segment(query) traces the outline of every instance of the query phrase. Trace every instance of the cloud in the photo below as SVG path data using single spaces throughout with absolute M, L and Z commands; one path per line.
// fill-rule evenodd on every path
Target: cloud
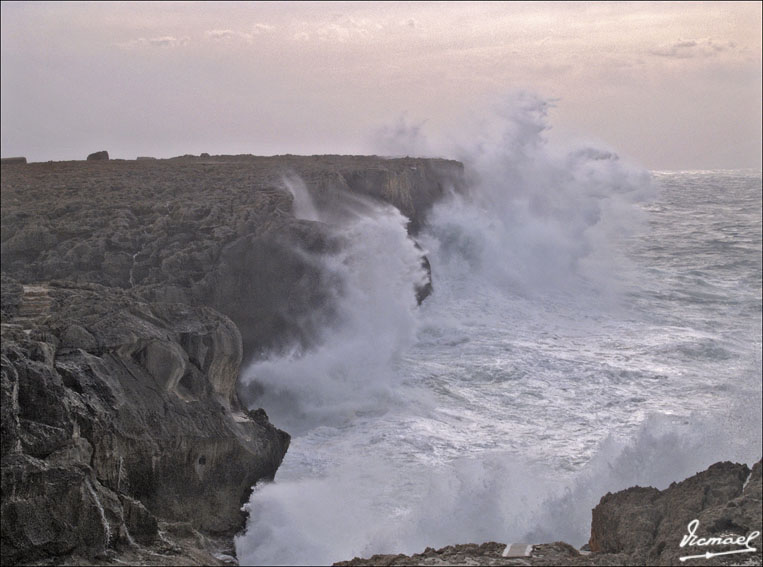
M 366 40 L 385 28 L 381 23 L 362 18 L 358 19 L 350 16 L 339 15 L 334 17 L 329 21 L 303 22 L 297 26 L 297 31 L 292 35 L 293 39 L 300 41 L 306 41 L 314 38 L 320 42 L 341 44 Z
M 237 32 L 229 29 L 215 29 L 205 31 L 205 35 L 210 38 L 218 40 L 222 40 L 232 38 L 237 36 Z
M 229 29 L 214 29 L 205 31 L 205 36 L 210 39 L 217 41 L 227 41 L 239 39 L 249 42 L 253 39 L 253 35 L 249 33 L 236 31 Z
M 181 37 L 169 36 L 159 36 L 161 37 L 147 38 L 142 37 L 119 44 L 117 44 L 121 47 L 129 48 L 142 47 L 171 48 L 187 46 L 190 42 L 190 37 L 186 36 Z
M 680 39 L 670 44 L 664 44 L 648 51 L 653 55 L 664 57 L 682 59 L 711 57 L 725 51 L 730 51 L 736 49 L 736 45 L 733 41 L 723 42 L 719 42 L 709 37 L 704 39 Z
M 270 32 L 274 30 L 274 26 L 267 24 L 261 23 L 257 23 L 252 27 L 252 31 L 254 34 L 258 34 Z

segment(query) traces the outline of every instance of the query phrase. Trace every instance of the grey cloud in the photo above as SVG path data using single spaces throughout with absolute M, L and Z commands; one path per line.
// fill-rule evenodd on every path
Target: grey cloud
M 656 48 L 649 51 L 650 54 L 662 57 L 674 58 L 681 59 L 710 57 L 724 51 L 734 50 L 737 45 L 733 42 L 719 42 L 710 38 L 696 40 L 694 39 L 681 39 L 670 44 L 664 44 Z

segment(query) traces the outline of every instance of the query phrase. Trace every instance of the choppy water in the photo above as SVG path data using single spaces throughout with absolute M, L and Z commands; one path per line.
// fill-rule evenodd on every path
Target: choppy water
M 538 142 L 539 131 L 514 132 L 513 146 L 502 142 L 471 156 L 471 165 L 479 174 L 472 197 L 444 202 L 431 215 L 431 228 L 419 238 L 432 264 L 435 293 L 418 309 L 409 289 L 419 274 L 417 250 L 405 235 L 404 219 L 392 208 L 377 207 L 374 215 L 360 217 L 347 229 L 354 245 L 340 256 L 326 260 L 347 283 L 343 318 L 313 353 L 257 363 L 245 375 L 263 384 L 266 394 L 255 403 L 266 408 L 273 422 L 293 434 L 292 444 L 274 483 L 257 486 L 251 498 L 248 530 L 236 540 L 241 564 L 319 564 L 379 553 L 411 553 L 455 543 L 565 540 L 581 546 L 590 534 L 590 511 L 604 493 L 640 483 L 663 488 L 722 459 L 752 463 L 761 457 L 761 171 L 643 172 L 623 165 L 611 155 L 590 150 L 555 154 Z

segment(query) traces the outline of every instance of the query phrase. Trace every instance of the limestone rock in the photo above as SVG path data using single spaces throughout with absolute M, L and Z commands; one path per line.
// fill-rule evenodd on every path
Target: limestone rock
M 424 224 L 428 210 L 438 199 L 463 185 L 463 167 L 455 161 L 428 159 L 385 159 L 372 156 L 279 156 L 268 158 L 249 156 L 216 156 L 203 159 L 182 158 L 144 162 L 109 160 L 95 170 L 82 162 L 47 163 L 3 169 L 2 247 L 3 272 L 21 282 L 65 280 L 136 290 L 146 302 L 200 303 L 210 305 L 231 318 L 239 326 L 243 337 L 244 359 L 296 345 L 308 345 L 314 333 L 302 315 L 308 311 L 316 325 L 333 316 L 329 298 L 335 291 L 335 280 L 320 267 L 320 256 L 341 247 L 335 228 L 369 202 L 389 202 L 409 217 L 412 236 Z M 317 206 L 327 215 L 324 224 L 295 219 L 292 198 L 283 183 L 285 175 L 299 175 Z M 411 291 L 420 303 L 431 290 L 431 284 Z
M 47 289 L 53 307 L 29 334 L 22 329 L 31 322 L 10 316 L 3 327 L 2 360 L 2 555 L 13 563 L 71 554 L 90 556 L 120 547 L 131 539 L 149 545 L 156 537 L 158 520 L 186 522 L 201 533 L 233 535 L 243 524 L 242 504 L 256 481 L 272 478 L 289 444 L 289 435 L 273 427 L 262 414 L 255 421 L 241 409 L 234 389 L 242 354 L 240 334 L 232 321 L 210 308 L 173 304 L 146 304 L 127 292 L 96 285 L 57 284 Z

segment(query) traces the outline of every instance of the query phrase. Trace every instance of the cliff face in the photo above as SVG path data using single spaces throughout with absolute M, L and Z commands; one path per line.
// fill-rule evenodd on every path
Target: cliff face
M 157 563 L 220 563 L 214 555 L 243 524 L 241 506 L 255 482 L 272 479 L 288 447 L 289 436 L 271 425 L 264 410 L 248 411 L 237 400 L 236 383 L 242 360 L 292 344 L 308 345 L 314 331 L 305 325 L 305 312 L 316 325 L 331 314 L 331 278 L 316 260 L 343 245 L 330 223 L 296 219 L 292 194 L 284 188 L 284 175 L 302 177 L 317 206 L 340 216 L 349 194 L 388 201 L 409 216 L 414 234 L 433 202 L 460 182 L 461 165 L 449 161 L 328 156 L 259 158 L 240 156 L 125 162 L 119 160 L 15 165 L 2 170 L 2 553 L 4 561 L 26 562 L 58 557 Z
M 760 535 L 763 531 L 762 466 L 760 460 L 751 471 L 746 465 L 727 462 L 720 462 L 697 474 L 662 491 L 649 487 L 633 487 L 617 493 L 605 495 L 594 509 L 592 515 L 590 546 L 593 551 L 604 553 L 622 553 L 648 564 L 673 565 L 685 564 L 679 557 L 713 553 L 743 547 L 739 545 L 678 546 L 683 537 L 688 534 L 688 526 L 694 519 L 698 522 L 695 532 L 698 538 L 725 537 L 729 534 L 745 535 L 757 532 L 759 537 L 749 545 L 758 549 L 757 557 L 752 553 L 747 554 L 760 565 Z
M 290 436 L 270 425 L 265 414 L 243 411 L 234 392 L 242 352 L 239 331 L 228 318 L 204 306 L 142 302 L 129 293 L 91 284 L 24 286 L 17 301 L 18 309 L 3 326 L 2 367 L 2 556 L 15 563 L 53 555 L 100 552 L 130 546 L 133 541 L 150 546 L 160 541 L 159 520 L 190 523 L 188 527 L 212 534 L 234 534 L 243 522 L 240 508 L 250 488 L 259 480 L 273 478 L 288 446 Z

